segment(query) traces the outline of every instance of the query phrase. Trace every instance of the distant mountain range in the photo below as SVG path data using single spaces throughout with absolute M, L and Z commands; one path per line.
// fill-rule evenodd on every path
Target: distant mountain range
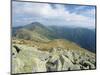
M 12 36 L 16 38 L 28 40 L 32 40 L 42 42 L 47 42 L 51 40 L 58 39 L 65 39 L 73 42 L 77 44 L 81 47 L 90 51 L 95 52 L 96 48 L 96 38 L 95 29 L 82 28 L 76 27 L 77 28 L 72 27 L 62 26 L 52 26 L 54 25 L 50 26 L 46 26 L 38 22 L 34 22 L 27 25 L 18 27 L 13 27 L 12 30 Z

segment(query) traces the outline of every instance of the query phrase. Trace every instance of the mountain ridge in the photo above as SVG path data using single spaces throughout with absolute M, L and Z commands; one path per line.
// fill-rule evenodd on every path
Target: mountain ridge
M 19 29 L 25 28 L 26 29 L 30 31 L 35 31 L 32 33 L 37 32 L 35 33 L 42 35 L 40 36 L 44 36 L 50 40 L 57 39 L 62 39 L 60 38 L 64 39 L 69 40 L 81 46 L 82 47 L 87 49 L 93 52 L 95 52 L 95 32 L 89 29 L 83 28 L 71 28 L 60 26 L 61 27 L 55 26 L 46 26 L 38 22 L 33 22 L 20 28 Z M 90 38 L 91 36 L 91 40 Z
M 35 25 L 34 27 L 34 23 L 30 23 L 33 25 L 31 25 L 20 27 L 15 28 L 14 32 L 11 34 L 13 34 L 12 39 L 12 74 L 23 73 L 28 73 L 43 72 L 47 72 L 62 71 L 77 70 L 81 70 L 96 69 L 96 59 L 95 55 L 97 55 L 93 52 L 92 52 L 89 50 L 82 47 L 75 42 L 72 42 L 74 41 L 68 39 L 67 36 L 69 35 L 71 39 L 75 38 L 76 37 L 76 32 L 78 32 L 77 36 L 78 35 L 81 33 L 83 33 L 83 30 L 79 32 L 72 29 L 72 30 L 68 28 L 62 27 L 64 28 L 58 27 L 49 28 L 51 27 L 45 28 L 44 26 L 36 25 L 40 23 L 35 23 Z M 77 41 L 79 39 L 80 41 L 79 37 L 78 39 L 74 39 Z M 86 38 L 88 37 L 87 35 Z M 74 31 L 75 33 L 73 33 Z M 66 40 L 65 38 L 66 36 Z M 70 32 L 72 33 L 69 33 Z M 82 43 L 82 40 L 81 41 Z

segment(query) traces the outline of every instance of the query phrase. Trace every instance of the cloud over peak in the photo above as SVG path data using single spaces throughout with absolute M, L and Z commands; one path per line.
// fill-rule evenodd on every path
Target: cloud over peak
M 25 2 L 13 2 L 13 6 L 12 4 L 13 8 L 12 7 L 13 11 L 12 9 L 13 16 L 12 14 L 13 18 L 13 25 L 16 26 L 25 25 L 31 22 L 40 22 L 44 24 L 45 25 L 59 25 L 57 26 L 61 25 L 72 26 L 70 25 L 74 26 L 72 25 L 79 27 L 93 27 L 91 28 L 95 27 L 95 6 L 84 6 L 78 5 L 58 4 L 43 3 L 39 3 Z

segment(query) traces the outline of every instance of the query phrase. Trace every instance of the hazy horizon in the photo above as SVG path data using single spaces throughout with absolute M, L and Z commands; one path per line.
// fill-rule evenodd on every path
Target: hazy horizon
M 13 1 L 12 6 L 12 25 L 13 27 L 22 26 L 29 24 L 33 22 L 39 22 L 43 24 L 43 25 L 52 26 L 50 25 L 61 26 L 67 26 L 72 27 L 70 26 L 78 27 L 91 28 L 95 28 L 95 6 L 91 6 L 79 5 L 61 4 L 57 4 L 45 3 L 40 3 L 24 2 L 19 2 Z

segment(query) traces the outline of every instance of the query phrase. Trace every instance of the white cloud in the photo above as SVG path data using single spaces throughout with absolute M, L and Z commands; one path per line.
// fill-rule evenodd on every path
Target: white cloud
M 46 25 L 51 25 L 49 24 L 54 25 L 72 25 L 84 27 L 95 27 L 95 19 L 90 17 L 79 14 L 74 13 L 70 13 L 68 10 L 67 11 L 63 5 L 56 5 L 56 8 L 55 9 L 50 6 L 52 5 L 48 4 L 34 3 L 24 3 L 16 2 L 12 5 L 14 5 L 13 7 L 13 11 L 14 15 L 12 16 L 19 16 L 17 15 L 26 16 L 26 15 L 31 16 L 30 18 L 24 17 L 25 18 L 21 17 L 20 18 L 22 19 L 18 19 L 21 20 L 19 21 L 24 23 L 21 24 L 28 23 L 33 21 L 37 21 L 41 22 Z M 83 13 L 85 14 L 89 14 L 94 15 L 95 10 L 91 10 L 93 11 L 82 12 L 83 15 Z M 82 8 L 80 7 L 81 8 L 76 8 L 78 9 Z M 16 17 L 15 19 L 17 19 Z M 20 5 L 22 6 L 19 6 Z

